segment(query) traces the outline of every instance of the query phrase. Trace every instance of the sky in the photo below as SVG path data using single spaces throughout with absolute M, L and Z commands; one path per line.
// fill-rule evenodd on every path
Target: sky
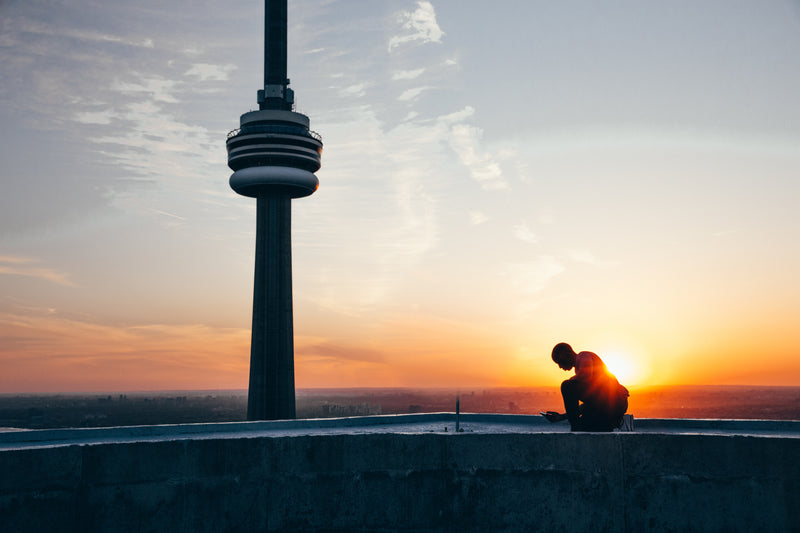
M 617 2 L 504 0 L 488 4 L 474 0 L 289 0 L 288 72 L 299 112 L 307 115 L 325 143 L 317 193 L 292 202 L 296 387 L 475 387 L 556 385 L 567 376 L 550 361 L 551 346 L 562 341 L 599 354 L 625 385 L 683 384 L 800 385 L 800 215 L 800 2 L 787 0 L 621 1 Z M 247 388 L 255 238 L 255 202 L 230 190 L 225 139 L 244 113 L 257 108 L 256 93 L 263 82 L 263 3 L 191 1 L 0 0 L 0 393 Z

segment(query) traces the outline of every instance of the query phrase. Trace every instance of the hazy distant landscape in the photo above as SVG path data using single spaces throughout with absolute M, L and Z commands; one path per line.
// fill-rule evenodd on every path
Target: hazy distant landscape
M 24 395 L 0 395 L 0 428 L 24 428 L 95 427 L 241 421 L 246 419 L 247 392 L 243 390 L 227 391 L 167 391 L 163 392 Z M 459 397 L 461 412 L 533 414 L 546 410 L 563 410 L 558 388 L 516 388 L 478 389 L 462 391 L 447 389 L 316 389 L 297 391 L 297 418 L 317 418 L 429 412 L 454 412 Z M 632 391 L 629 412 L 640 418 L 719 418 L 800 420 L 800 387 L 751 387 L 743 386 L 721 387 L 683 386 Z

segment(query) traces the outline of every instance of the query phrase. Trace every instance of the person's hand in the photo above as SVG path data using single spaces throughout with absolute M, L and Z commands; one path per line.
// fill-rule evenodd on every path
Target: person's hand
M 548 411 L 542 415 L 546 418 L 546 419 L 552 423 L 558 422 L 563 420 L 567 417 L 566 416 L 565 414 L 561 414 L 553 411 Z

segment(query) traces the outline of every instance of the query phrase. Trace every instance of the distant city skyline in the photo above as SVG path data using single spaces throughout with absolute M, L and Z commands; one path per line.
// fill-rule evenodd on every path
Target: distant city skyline
M 319 188 L 312 201 L 296 203 L 293 216 L 295 371 L 297 387 L 478 387 L 558 384 L 565 375 L 550 360 L 550 348 L 559 341 L 599 353 L 625 384 L 721 384 L 800 385 L 800 287 L 794 278 L 800 269 L 798 200 L 800 196 L 800 4 L 794 1 L 622 2 L 612 4 L 503 1 L 491 8 L 475 1 L 399 1 L 289 0 L 288 69 L 299 110 L 326 139 Z M 0 180 L 0 393 L 180 389 L 245 389 L 248 377 L 255 207 L 229 190 L 224 140 L 262 81 L 262 3 L 187 2 L 118 4 L 72 1 L 0 3 L 0 96 Z

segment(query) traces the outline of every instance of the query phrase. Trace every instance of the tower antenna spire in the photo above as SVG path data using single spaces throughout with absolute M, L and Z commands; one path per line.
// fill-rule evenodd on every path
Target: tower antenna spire
M 264 53 L 264 89 L 259 91 L 258 100 L 260 110 L 272 109 L 293 110 L 293 92 L 288 88 L 289 82 L 287 75 L 287 11 L 287 0 L 265 0 Z
M 294 96 L 286 74 L 287 42 L 287 0 L 265 0 L 265 26 L 264 87 L 258 91 L 259 110 L 246 113 L 240 117 L 240 128 L 229 133 L 226 143 L 229 167 L 234 171 L 229 180 L 230 186 L 239 194 L 257 199 L 256 242 L 250 368 L 247 420 L 291 419 L 295 417 L 295 385 L 294 380 L 291 239 L 291 199 L 312 195 L 320 183 L 314 173 L 321 167 L 322 138 L 310 129 L 309 117 L 293 111 Z

